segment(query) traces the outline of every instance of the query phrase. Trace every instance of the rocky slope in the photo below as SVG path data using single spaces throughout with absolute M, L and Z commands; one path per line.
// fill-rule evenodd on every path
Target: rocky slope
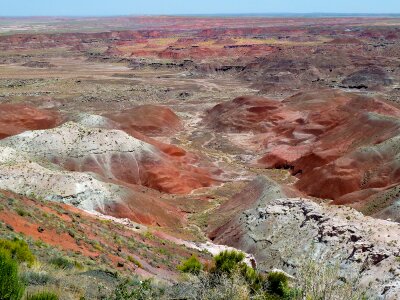
M 238 199 L 247 199 L 248 206 L 242 206 L 233 219 L 227 219 L 225 224 L 217 226 L 213 225 L 210 229 L 210 236 L 215 242 L 229 245 L 254 254 L 257 260 L 258 268 L 262 270 L 270 270 L 274 268 L 280 268 L 296 276 L 300 266 L 306 264 L 308 260 L 315 260 L 322 265 L 328 262 L 339 265 L 340 272 L 344 278 L 359 277 L 361 285 L 368 287 L 378 299 L 398 299 L 400 291 L 399 234 L 400 224 L 381 220 L 365 216 L 351 208 L 331 206 L 316 203 L 306 198 L 282 198 L 282 194 L 273 183 L 260 177 L 253 182 L 245 190 L 223 205 L 215 212 L 215 216 L 224 214 L 230 211 Z

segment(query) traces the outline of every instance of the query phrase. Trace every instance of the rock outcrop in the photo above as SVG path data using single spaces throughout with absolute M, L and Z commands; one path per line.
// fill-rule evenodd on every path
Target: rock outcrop
M 340 273 L 345 278 L 351 275 L 360 277 L 360 285 L 368 286 L 382 299 L 398 299 L 400 292 L 400 265 L 398 260 L 399 254 L 400 224 L 381 220 L 365 216 L 351 208 L 331 206 L 316 203 L 308 199 L 300 198 L 280 198 L 282 193 L 269 193 L 274 189 L 274 184 L 266 181 L 261 177 L 249 185 L 263 187 L 258 193 L 247 194 L 253 204 L 245 209 L 233 219 L 229 220 L 223 225 L 211 229 L 210 236 L 215 243 L 232 246 L 255 255 L 259 269 L 266 271 L 276 268 L 280 268 L 287 272 L 296 276 L 300 266 L 310 259 L 315 260 L 322 264 L 331 263 L 340 265 Z M 227 208 L 239 198 L 246 194 L 242 193 L 220 207 L 215 213 L 219 215 L 224 213 Z
M 342 85 L 345 87 L 355 89 L 367 89 L 384 87 L 392 84 L 394 80 L 392 80 L 384 69 L 376 67 L 371 67 L 373 68 L 368 68 L 360 70 L 348 75 L 342 82 Z

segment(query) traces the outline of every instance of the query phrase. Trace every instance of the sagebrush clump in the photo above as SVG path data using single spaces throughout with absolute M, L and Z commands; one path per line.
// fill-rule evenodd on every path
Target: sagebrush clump
M 26 296 L 26 300 L 59 300 L 59 299 L 58 295 L 52 292 L 46 291 L 42 291 L 34 294 L 29 294 Z

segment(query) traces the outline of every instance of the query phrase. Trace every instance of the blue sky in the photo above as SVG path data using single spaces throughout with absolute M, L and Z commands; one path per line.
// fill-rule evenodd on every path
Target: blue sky
M 278 13 L 282 12 L 295 13 L 309 13 L 314 12 L 337 13 L 400 13 L 400 0 L 0 0 L 0 16 L 52 16 L 113 15 L 158 14 L 200 14 L 263 13 Z

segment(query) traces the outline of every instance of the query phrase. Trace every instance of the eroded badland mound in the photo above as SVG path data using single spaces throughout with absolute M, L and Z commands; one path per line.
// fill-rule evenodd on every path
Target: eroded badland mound
M 259 97 L 243 97 L 217 105 L 209 111 L 204 121 L 206 126 L 228 134 L 235 145 L 245 150 L 249 149 L 258 153 L 253 163 L 270 168 L 281 168 L 288 169 L 299 178 L 294 186 L 309 196 L 332 199 L 334 204 L 352 204 L 366 212 L 373 213 L 385 207 L 393 205 L 393 216 L 396 220 L 397 210 L 396 201 L 398 196 L 393 190 L 400 185 L 399 159 L 400 110 L 378 99 L 334 91 L 322 91 L 298 94 L 281 101 L 271 100 Z M 386 199 L 377 207 L 371 207 L 377 197 L 382 198 L 382 193 L 386 193 Z M 248 133 L 243 139 L 242 133 Z
M 189 283 L 176 266 L 195 254 L 206 267 L 212 265 L 212 256 L 232 247 L 245 252 L 246 262 L 264 275 L 277 268 L 291 276 L 290 284 L 293 288 L 306 277 L 330 287 L 349 287 L 348 293 L 366 289 L 370 299 L 393 300 L 400 298 L 399 226 L 400 218 L 400 49 L 399 20 L 395 18 L 364 18 L 168 17 L 153 17 L 1 19 L 0 40 L 0 238 L 10 240 L 17 238 L 26 241 L 38 259 L 34 266 L 20 265 L 28 293 L 43 289 L 61 291 L 61 299 L 109 299 L 126 277 L 138 276 L 137 285 L 147 284 L 144 278 L 155 278 L 152 284 L 167 287 L 161 299 L 196 298 L 194 291 L 200 280 L 194 276 Z M 313 263 L 318 273 L 302 273 Z M 234 295 L 250 289 L 247 285 Z M 338 300 L 354 298 L 335 296 Z

